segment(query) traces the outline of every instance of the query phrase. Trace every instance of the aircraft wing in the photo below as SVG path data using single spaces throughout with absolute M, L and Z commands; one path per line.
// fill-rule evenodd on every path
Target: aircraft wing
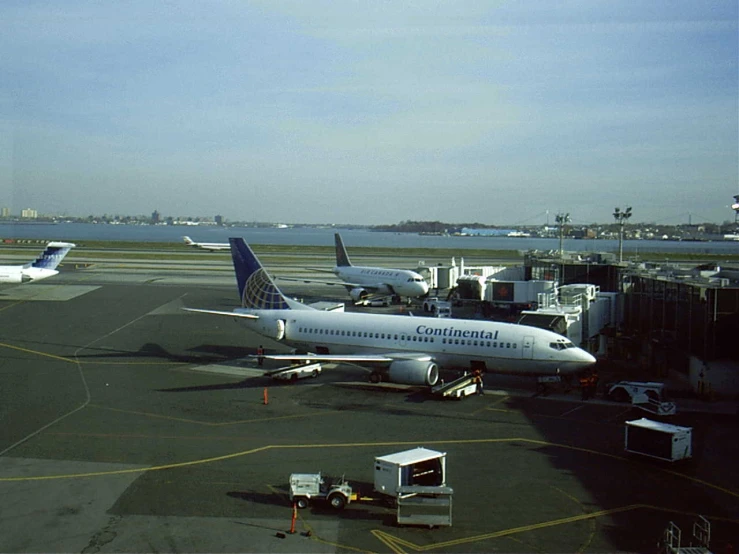
M 433 360 L 432 356 L 425 353 L 401 352 L 397 353 L 388 353 L 383 355 L 375 354 L 349 354 L 345 355 L 317 354 L 283 354 L 263 355 L 262 358 L 273 360 L 325 362 L 342 363 L 389 363 L 399 360 L 413 360 L 429 362 Z M 261 356 L 249 356 L 255 358 L 257 358 Z
M 189 312 L 202 313 L 213 315 L 217 315 L 249 319 L 259 319 L 259 316 L 253 314 L 241 312 L 233 311 L 229 312 L 225 311 L 211 310 L 191 308 L 181 308 L 184 310 Z

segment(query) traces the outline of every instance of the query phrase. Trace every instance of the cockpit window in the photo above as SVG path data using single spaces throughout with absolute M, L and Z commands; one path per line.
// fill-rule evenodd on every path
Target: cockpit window
M 553 342 L 549 344 L 550 348 L 554 349 L 555 350 L 562 350 L 571 348 L 575 348 L 575 345 L 570 341 L 564 341 L 558 342 L 560 341 L 556 342 Z

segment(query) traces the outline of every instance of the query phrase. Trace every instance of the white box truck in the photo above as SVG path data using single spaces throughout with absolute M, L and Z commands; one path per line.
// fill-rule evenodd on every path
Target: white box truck
M 419 447 L 414 449 L 383 456 L 376 457 L 374 465 L 374 488 L 376 492 L 395 498 L 400 497 L 400 487 L 446 487 L 446 453 Z
M 645 418 L 626 422 L 625 433 L 625 451 L 672 462 L 692 457 L 692 428 L 673 425 L 650 420 Z

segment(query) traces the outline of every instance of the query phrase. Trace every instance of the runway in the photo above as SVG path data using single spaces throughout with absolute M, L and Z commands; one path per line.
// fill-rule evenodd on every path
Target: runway
M 272 351 L 283 347 L 247 333 L 235 320 L 183 312 L 182 307 L 229 309 L 236 305 L 235 283 L 227 263 L 201 268 L 172 261 L 144 268 L 79 267 L 41 283 L 0 289 L 0 552 L 394 552 L 652 552 L 669 520 L 679 524 L 686 539 L 697 513 L 712 521 L 715 549 L 739 536 L 739 498 L 735 418 L 710 414 L 678 414 L 673 423 L 694 427 L 695 460 L 679 467 L 624 455 L 623 421 L 643 417 L 626 406 L 602 402 L 582 403 L 577 396 L 536 397 L 532 389 L 511 387 L 509 381 L 486 376 L 486 395 L 457 402 L 435 400 L 416 389 L 366 386 L 365 370 L 350 366 L 327 367 L 320 377 L 282 384 L 266 378 L 249 358 L 259 344 Z M 447 452 L 448 483 L 454 490 L 453 527 L 433 529 L 395 526 L 395 510 L 381 504 L 353 503 L 340 513 L 316 506 L 300 511 L 295 534 L 289 534 L 292 510 L 287 497 L 287 479 L 293 471 L 345 475 L 355 488 L 370 493 L 374 457 L 420 446 Z M 283 290 L 300 298 L 345 300 L 342 288 L 283 284 Z

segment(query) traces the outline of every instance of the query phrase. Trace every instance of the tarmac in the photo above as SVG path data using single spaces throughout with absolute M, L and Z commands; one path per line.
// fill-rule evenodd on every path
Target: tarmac
M 263 376 L 250 356 L 261 343 L 269 352 L 285 348 L 249 333 L 232 319 L 183 312 L 182 307 L 229 309 L 236 305 L 235 285 L 193 268 L 184 273 L 175 267 L 118 270 L 92 265 L 40 283 L 0 288 L 0 551 L 5 552 L 448 552 L 653 552 L 670 520 L 682 529 L 685 544 L 697 515 L 704 515 L 712 524 L 712 551 L 719 552 L 739 542 L 739 477 L 736 405 L 678 398 L 678 414 L 664 421 L 693 428 L 693 458 L 672 464 L 624 453 L 624 422 L 648 415 L 636 408 L 599 398 L 582 402 L 578 392 L 555 389 L 541 396 L 530 381 L 486 374 L 484 395 L 457 401 L 440 401 L 413 387 L 368 385 L 364 369 L 346 365 L 326 367 L 318 378 L 283 384 Z M 372 495 L 373 458 L 420 446 L 447 453 L 447 484 L 453 488 L 453 525 L 431 529 L 396 525 L 396 511 L 384 502 L 355 502 L 339 513 L 317 503 L 298 513 L 294 533 L 287 483 L 291 472 L 315 472 L 344 476 L 364 495 Z M 290 293 L 303 298 L 326 298 L 329 289 L 298 287 Z M 331 287 L 334 300 L 342 291 Z

